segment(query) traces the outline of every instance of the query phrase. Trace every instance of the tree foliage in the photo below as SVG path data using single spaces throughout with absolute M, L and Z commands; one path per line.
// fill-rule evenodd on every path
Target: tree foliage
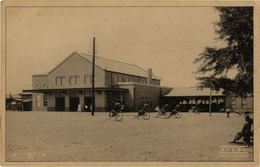
M 194 63 L 201 63 L 201 65 L 197 72 L 206 75 L 206 76 L 196 78 L 200 81 L 199 87 L 209 87 L 215 90 L 224 89 L 224 93 L 228 93 L 232 92 L 237 94 L 243 96 L 249 93 L 253 93 L 253 7 L 216 7 L 220 14 L 220 21 L 215 24 L 215 32 L 219 35 L 219 39 L 227 41 L 227 46 L 222 48 L 214 48 L 206 47 L 203 53 L 200 54 L 198 58 L 195 59 Z M 236 69 L 238 74 L 233 78 L 229 78 L 227 75 L 231 69 Z

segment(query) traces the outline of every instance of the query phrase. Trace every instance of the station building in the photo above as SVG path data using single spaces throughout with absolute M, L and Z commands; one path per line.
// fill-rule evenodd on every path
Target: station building
M 127 106 L 128 111 L 137 111 L 146 103 L 148 103 L 151 109 L 156 107 L 159 103 L 160 98 L 171 91 L 172 88 L 160 86 L 160 79 L 152 74 L 152 69 L 145 70 L 135 65 L 125 63 L 100 57 L 96 56 L 95 59 L 95 101 L 96 111 L 110 111 L 116 101 Z M 76 111 L 78 107 L 78 104 L 81 104 L 83 112 L 85 104 L 90 109 L 91 101 L 92 75 L 92 56 L 87 54 L 74 52 L 52 70 L 45 74 L 37 75 L 32 76 L 32 90 L 22 90 L 25 92 L 29 92 L 33 93 L 32 102 L 33 100 L 32 107 L 33 111 Z

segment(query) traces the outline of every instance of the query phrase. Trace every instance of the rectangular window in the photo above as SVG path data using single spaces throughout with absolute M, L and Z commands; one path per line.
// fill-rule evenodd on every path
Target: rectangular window
M 88 74 L 86 75 L 84 75 L 84 84 L 85 84 L 89 83 L 90 79 L 90 75 Z
M 41 98 L 40 94 L 37 94 L 36 97 L 36 107 L 41 107 Z
M 236 98 L 235 97 L 231 97 L 231 104 L 232 108 L 235 108 L 236 100 Z
M 122 79 L 119 75 L 118 78 L 118 82 L 122 82 Z
M 247 108 L 247 99 L 246 98 L 242 98 L 242 108 Z
M 56 76 L 55 84 L 58 85 L 63 85 L 65 80 L 65 76 Z
M 70 85 L 75 85 L 80 82 L 79 81 L 80 76 L 78 75 L 72 75 L 74 76 L 70 76 L 70 80 L 69 81 Z
M 43 102 L 44 106 L 47 106 L 48 104 L 47 98 L 47 94 L 44 94 L 43 97 Z

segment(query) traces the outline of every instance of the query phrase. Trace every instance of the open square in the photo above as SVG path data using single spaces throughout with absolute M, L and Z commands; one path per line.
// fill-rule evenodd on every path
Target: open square
M 236 133 L 241 130 L 245 121 L 243 115 L 231 114 L 231 118 L 226 118 L 226 113 L 213 113 L 210 118 L 208 113 L 202 113 L 198 114 L 188 113 L 183 113 L 180 119 L 170 118 L 172 119 L 155 118 L 155 113 L 151 113 L 150 120 L 138 120 L 134 118 L 137 113 L 124 113 L 123 121 L 111 121 L 108 117 L 108 113 L 104 112 L 96 113 L 94 117 L 88 112 L 76 113 L 78 112 L 19 112 L 7 111 L 6 116 L 6 161 L 12 162 L 15 161 L 32 161 L 37 162 L 41 161 L 56 162 L 167 162 L 190 161 L 254 161 L 247 155 L 252 154 L 253 148 L 248 148 L 242 144 L 238 144 L 230 143 L 233 139 Z M 228 148 L 237 148 L 234 152 L 243 151 L 239 156 L 243 156 L 246 158 L 236 159 L 235 153 L 226 150 Z

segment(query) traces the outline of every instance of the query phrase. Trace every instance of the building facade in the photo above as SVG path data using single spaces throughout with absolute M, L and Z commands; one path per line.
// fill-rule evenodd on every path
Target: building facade
M 110 111 L 115 102 L 120 102 L 125 105 L 126 105 L 129 111 L 137 111 L 145 103 L 149 103 L 151 108 L 155 107 L 159 102 L 159 98 L 170 91 L 172 88 L 162 87 L 160 85 L 160 79 L 152 74 L 151 69 L 145 70 L 135 65 L 115 61 L 96 56 L 95 61 L 95 101 L 96 111 Z M 57 66 L 46 74 L 36 75 L 32 76 L 32 90 L 24 90 L 24 92 L 29 92 L 33 93 L 33 102 L 32 107 L 34 111 L 76 111 L 80 103 L 83 111 L 87 105 L 86 110 L 89 110 L 91 103 L 92 71 L 92 56 L 85 54 L 74 52 Z
M 162 103 L 164 104 L 168 104 L 173 108 L 178 104 L 182 106 L 182 111 L 186 112 L 190 110 L 192 106 L 196 106 L 203 112 L 208 112 L 209 110 L 210 98 L 211 95 L 211 111 L 214 112 L 225 112 L 225 108 L 230 108 L 232 112 L 241 113 L 252 113 L 253 111 L 253 96 L 248 95 L 247 97 L 240 97 L 234 94 L 225 95 L 223 94 L 223 90 L 217 91 L 210 91 L 210 89 L 209 88 L 199 89 L 195 87 L 184 87 L 180 88 L 176 88 L 172 89 L 169 93 L 162 97 Z

